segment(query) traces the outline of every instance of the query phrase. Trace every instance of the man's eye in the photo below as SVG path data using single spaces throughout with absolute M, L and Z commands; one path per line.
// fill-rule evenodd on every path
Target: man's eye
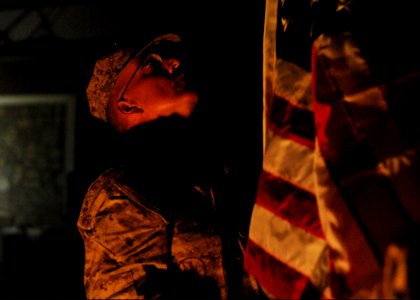
M 146 60 L 142 63 L 141 68 L 145 74 L 148 74 L 152 72 L 154 68 L 154 65 L 152 61 L 150 60 Z
M 159 55 L 155 54 L 149 54 L 144 60 L 142 64 L 143 65 L 158 64 L 162 64 L 163 62 L 163 60 Z
M 149 74 L 151 73 L 157 68 L 162 65 L 163 61 L 163 59 L 158 55 L 153 53 L 147 55 L 141 64 L 141 67 L 143 71 L 145 74 Z

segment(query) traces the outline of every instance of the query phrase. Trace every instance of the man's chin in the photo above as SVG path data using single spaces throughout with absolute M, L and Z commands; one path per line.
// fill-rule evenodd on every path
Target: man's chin
M 178 107 L 176 111 L 178 114 L 184 117 L 189 117 L 193 112 L 198 102 L 198 94 L 195 92 L 191 91 L 187 91 L 180 94 L 178 100 L 179 101 L 177 105 Z

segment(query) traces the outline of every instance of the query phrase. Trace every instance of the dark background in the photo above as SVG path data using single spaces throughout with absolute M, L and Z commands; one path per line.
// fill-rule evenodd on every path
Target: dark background
M 109 150 L 113 146 L 104 138 L 109 132 L 107 125 L 91 116 L 88 110 L 85 92 L 96 59 L 111 51 L 116 44 L 138 44 L 154 35 L 165 32 L 174 32 L 183 36 L 191 50 L 193 65 L 202 92 L 208 128 L 215 145 L 221 150 L 221 159 L 231 166 L 231 182 L 235 196 L 231 199 L 232 219 L 246 232 L 261 159 L 262 69 L 262 40 L 264 9 L 264 1 L 196 1 L 161 0 L 157 1 L 118 1 L 108 4 L 96 2 L 68 1 L 15 1 L 11 4 L 0 3 L 0 95 L 11 94 L 47 94 L 62 93 L 75 95 L 74 168 L 68 175 L 68 201 L 61 226 L 43 227 L 42 235 L 32 240 L 24 233 L 2 235 L 0 268 L 0 299 L 83 299 L 83 243 L 77 231 L 76 224 L 84 194 L 89 185 L 110 163 Z M 4 227 L 14 225 L 6 222 L 0 223 Z

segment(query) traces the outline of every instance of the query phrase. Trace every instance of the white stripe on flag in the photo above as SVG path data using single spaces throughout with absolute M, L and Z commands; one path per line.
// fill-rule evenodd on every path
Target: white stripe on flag
M 277 216 L 263 207 L 255 203 L 252 215 L 252 225 L 250 228 L 249 238 L 272 256 L 308 277 L 315 285 L 323 290 L 328 285 L 328 249 L 325 240 L 319 238 L 311 234 L 304 230 L 294 226 L 285 220 Z
M 264 157 L 263 169 L 270 173 L 290 182 L 311 193 L 314 193 L 313 156 L 313 150 L 291 140 L 272 133 L 270 129 L 269 132 L 271 137 L 266 149 Z
M 300 108 L 312 111 L 311 81 L 311 73 L 290 62 L 281 59 L 277 59 L 274 83 L 274 91 L 276 95 L 290 102 L 291 104 Z

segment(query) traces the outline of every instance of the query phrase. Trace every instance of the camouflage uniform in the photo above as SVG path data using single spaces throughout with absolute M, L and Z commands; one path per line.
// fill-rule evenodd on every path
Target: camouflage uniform
M 221 241 L 207 217 L 213 215 L 204 209 L 201 213 L 194 208 L 194 217 L 187 215 L 179 215 L 171 221 L 162 215 L 156 207 L 121 180 L 123 172 L 116 169 L 109 169 L 92 183 L 86 194 L 78 221 L 78 228 L 85 244 L 85 271 L 84 280 L 87 299 L 134 299 L 179 298 L 183 299 L 191 297 L 202 299 L 226 299 L 226 292 L 221 253 Z

